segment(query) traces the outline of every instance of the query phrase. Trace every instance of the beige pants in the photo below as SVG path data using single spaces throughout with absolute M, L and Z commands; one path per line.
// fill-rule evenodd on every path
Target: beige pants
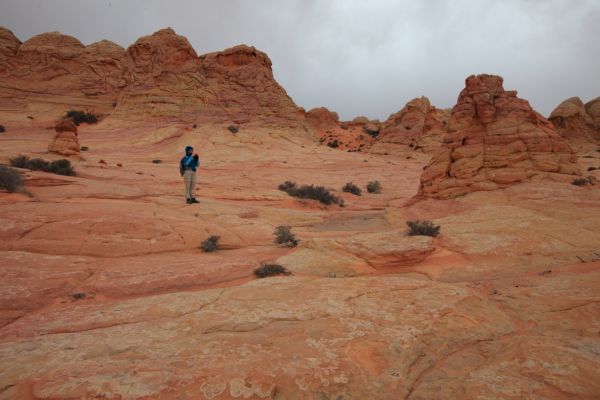
M 184 179 L 185 191 L 185 195 L 186 199 L 190 199 L 195 197 L 196 174 L 196 172 L 191 170 L 186 170 L 183 177 Z

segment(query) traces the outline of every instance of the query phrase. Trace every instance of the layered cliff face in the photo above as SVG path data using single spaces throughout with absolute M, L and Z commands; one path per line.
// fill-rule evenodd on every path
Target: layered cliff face
M 125 50 L 112 42 L 104 41 L 85 46 L 75 38 L 55 32 L 38 35 L 22 44 L 9 30 L 0 27 L 0 101 L 6 109 L 24 112 L 45 119 L 57 119 L 69 108 L 81 109 L 122 121 L 144 121 L 154 118 L 161 118 L 170 121 L 189 123 L 212 121 L 239 123 L 258 121 L 297 127 L 303 124 L 304 114 L 274 79 L 269 58 L 263 53 L 251 47 L 241 46 L 199 57 L 186 38 L 177 35 L 170 27 L 141 38 Z
M 536 175 L 545 174 L 579 174 L 577 158 L 566 140 L 558 134 L 551 123 L 532 109 L 527 101 L 517 97 L 516 91 L 505 91 L 502 86 L 503 79 L 499 76 L 487 75 L 477 75 L 466 78 L 466 85 L 452 111 L 452 115 L 448 123 L 448 133 L 445 137 L 442 145 L 422 174 L 418 197 L 449 198 L 480 190 L 490 190 L 525 181 Z
M 405 145 L 415 150 L 420 150 L 427 153 L 433 153 L 438 150 L 442 142 L 443 137 L 447 131 L 446 124 L 449 117 L 449 110 L 439 109 L 431 105 L 428 97 L 420 97 L 409 101 L 401 110 L 396 113 L 391 115 L 382 125 L 376 148 L 383 149 L 390 146 L 390 144 Z
M 588 145 L 590 143 L 596 143 L 600 142 L 600 129 L 595 127 L 593 117 L 587 111 L 586 107 L 579 97 L 573 97 L 562 102 L 550 115 L 549 119 L 561 135 L 574 146 L 579 147 Z

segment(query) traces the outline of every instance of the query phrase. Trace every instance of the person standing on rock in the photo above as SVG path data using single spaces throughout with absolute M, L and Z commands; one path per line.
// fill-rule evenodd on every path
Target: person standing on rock
M 186 203 L 189 204 L 196 203 L 200 203 L 195 199 L 196 170 L 199 165 L 199 159 L 198 155 L 193 153 L 193 146 L 186 146 L 185 151 L 185 156 L 181 159 L 180 164 L 180 174 L 184 179 Z

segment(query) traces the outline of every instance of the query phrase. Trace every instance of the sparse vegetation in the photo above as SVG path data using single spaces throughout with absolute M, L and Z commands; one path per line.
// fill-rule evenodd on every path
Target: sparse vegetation
M 375 130 L 371 129 L 366 126 L 363 127 L 364 132 L 365 132 L 371 136 L 371 137 L 376 138 L 379 134 L 379 130 Z
M 2 125 L 0 125 L 0 133 L 2 133 L 6 131 L 5 127 Z
M 12 193 L 13 192 L 17 191 L 23 187 L 23 181 L 21 176 L 18 171 L 12 168 L 2 165 L 0 165 L 0 189 L 2 189 Z
M 80 149 L 82 151 L 88 151 L 89 149 L 89 147 L 87 146 L 81 146 Z
M 338 140 L 336 139 L 327 143 L 327 146 L 331 148 L 338 148 L 340 144 Z
M 264 264 L 254 270 L 254 274 L 259 278 L 264 278 L 270 276 L 283 275 L 285 276 L 292 275 L 290 271 L 286 270 L 283 266 L 276 264 Z
M 336 204 L 343 205 L 342 199 L 332 194 L 323 186 L 305 185 L 298 187 L 295 182 L 287 181 L 284 183 L 279 185 L 278 189 L 283 191 L 294 197 L 300 198 L 317 200 L 326 205 Z
M 430 236 L 434 237 L 439 234 L 440 226 L 434 225 L 430 220 L 425 220 L 423 221 L 407 221 L 406 223 L 409 228 L 407 234 L 410 236 L 415 236 L 419 235 L 422 236 Z
M 90 124 L 98 123 L 98 119 L 96 115 L 78 110 L 71 110 L 66 113 L 65 118 L 70 119 L 77 125 L 79 125 L 84 122 Z
M 210 237 L 201 243 L 201 249 L 205 252 L 213 252 L 217 250 L 218 250 L 218 242 L 220 238 L 220 236 L 212 235 Z
M 152 160 L 152 163 L 157 164 L 163 163 L 162 162 L 162 160 L 160 159 L 156 159 Z
M 583 186 L 589 183 L 588 179 L 584 178 L 575 178 L 571 183 L 574 185 L 579 186 Z
M 382 189 L 381 185 L 379 181 L 371 181 L 366 186 L 368 193 L 374 193 L 376 194 L 381 193 L 381 189 Z
M 40 158 L 28 159 L 30 158 L 26 156 L 21 155 L 11 159 L 10 162 L 13 167 L 35 170 L 40 170 L 46 172 L 68 176 L 74 176 L 75 172 L 69 160 L 63 159 L 56 160 L 49 162 Z
M 274 232 L 275 238 L 275 243 L 285 245 L 289 247 L 294 247 L 298 245 L 299 241 L 291 231 L 291 226 L 277 226 Z
M 231 125 L 226 128 L 230 131 L 230 132 L 234 134 L 238 132 L 239 131 L 239 127 L 235 125 Z
M 351 193 L 355 195 L 360 196 L 362 195 L 362 190 L 356 185 L 351 182 L 347 182 L 342 189 L 343 192 Z

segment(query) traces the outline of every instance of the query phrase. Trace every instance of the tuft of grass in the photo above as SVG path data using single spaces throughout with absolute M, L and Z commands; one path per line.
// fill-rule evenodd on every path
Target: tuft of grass
M 325 187 L 321 186 L 307 185 L 297 186 L 295 182 L 287 181 L 284 183 L 279 185 L 278 189 L 288 193 L 290 196 L 300 198 L 317 200 L 326 205 L 336 204 L 343 205 L 342 199 L 331 194 Z
M 298 245 L 299 241 L 291 231 L 291 226 L 277 226 L 274 232 L 275 238 L 275 243 L 285 245 L 289 247 L 294 247 Z
M 230 131 L 230 132 L 234 134 L 238 132 L 239 131 L 239 127 L 235 125 L 231 125 L 226 128 Z
M 212 235 L 210 237 L 201 243 L 201 249 L 205 252 L 213 252 L 217 250 L 218 250 L 218 242 L 220 238 L 220 236 Z
M 264 278 L 270 276 L 283 275 L 288 276 L 293 274 L 282 266 L 277 264 L 263 264 L 254 270 L 254 274 L 259 278 Z
M 362 195 L 362 191 L 358 186 L 353 184 L 352 182 L 347 182 L 342 189 L 343 193 L 344 192 L 350 193 L 355 195 L 360 196 Z
M 71 119 L 76 125 L 80 125 L 82 123 L 94 124 L 98 122 L 98 119 L 96 115 L 78 110 L 68 110 L 64 118 Z
M 435 225 L 429 220 L 420 221 L 407 221 L 406 223 L 409 228 L 407 234 L 410 236 L 418 236 L 416 235 L 425 236 L 430 236 L 434 237 L 439 234 L 440 226 Z
M 21 190 L 23 187 L 23 181 L 21 176 L 18 171 L 12 168 L 0 164 L 0 188 L 7 191 L 11 193 L 17 191 Z
M 374 193 L 376 194 L 381 193 L 381 189 L 382 189 L 381 185 L 379 181 L 371 181 L 366 186 L 368 193 Z

